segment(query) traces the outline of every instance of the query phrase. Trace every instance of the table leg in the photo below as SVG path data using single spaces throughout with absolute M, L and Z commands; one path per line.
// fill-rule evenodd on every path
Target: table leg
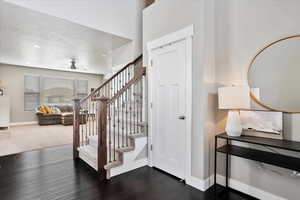
M 218 138 L 219 137 L 215 136 L 215 148 L 214 157 L 215 155 L 214 160 L 214 199 L 218 198 L 217 197 L 217 178 L 216 180 L 217 176 L 217 151 L 218 143 L 217 145 L 218 139 Z
M 216 182 L 217 171 L 217 140 L 218 140 L 216 136 L 215 139 L 215 152 L 213 153 L 215 153 L 214 157 L 215 155 L 214 160 L 214 184 L 216 187 L 217 181 Z
M 230 154 L 226 153 L 226 188 L 228 188 L 228 184 L 229 174 L 229 155 Z M 227 138 L 226 143 L 227 141 L 227 146 L 229 144 L 229 140 Z

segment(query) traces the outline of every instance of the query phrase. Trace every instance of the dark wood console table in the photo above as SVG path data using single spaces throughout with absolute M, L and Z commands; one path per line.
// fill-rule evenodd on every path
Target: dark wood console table
M 217 170 L 217 152 L 221 153 L 226 154 L 226 188 L 228 188 L 229 170 L 229 157 L 230 155 L 239 157 L 268 164 L 296 171 L 300 171 L 300 158 L 298 158 L 286 155 L 270 152 L 234 145 L 231 144 L 232 141 L 236 141 L 244 143 L 253 144 L 287 150 L 296 152 L 300 152 L 300 142 L 291 141 L 287 140 L 281 140 L 265 138 L 248 136 L 232 137 L 229 136 L 225 133 L 215 136 L 215 156 L 214 181 L 215 185 L 217 184 L 216 180 Z M 222 147 L 218 147 L 218 139 L 226 140 L 226 144 Z

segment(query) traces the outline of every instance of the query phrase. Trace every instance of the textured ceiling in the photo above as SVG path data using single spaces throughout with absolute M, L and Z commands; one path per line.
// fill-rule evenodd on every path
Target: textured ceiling
M 0 63 L 45 68 L 64 70 L 69 70 L 70 66 L 70 61 L 73 57 L 76 61 L 76 66 L 80 68 L 76 71 L 91 73 L 106 73 L 108 69 L 108 55 L 111 50 L 118 48 L 129 42 L 131 40 L 93 29 L 51 16 L 37 12 L 5 2 L 0 0 Z

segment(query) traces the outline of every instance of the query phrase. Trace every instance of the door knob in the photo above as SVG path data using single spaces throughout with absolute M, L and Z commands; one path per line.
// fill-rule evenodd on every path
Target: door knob
M 185 120 L 185 116 L 179 116 L 178 118 L 181 120 Z

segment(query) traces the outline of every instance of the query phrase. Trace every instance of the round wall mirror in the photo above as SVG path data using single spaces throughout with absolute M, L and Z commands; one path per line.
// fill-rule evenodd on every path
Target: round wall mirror
M 257 103 L 266 108 L 272 110 L 290 113 L 300 113 L 300 35 L 283 38 L 268 45 L 260 51 L 252 60 L 248 72 L 248 82 L 251 89 L 251 96 Z

